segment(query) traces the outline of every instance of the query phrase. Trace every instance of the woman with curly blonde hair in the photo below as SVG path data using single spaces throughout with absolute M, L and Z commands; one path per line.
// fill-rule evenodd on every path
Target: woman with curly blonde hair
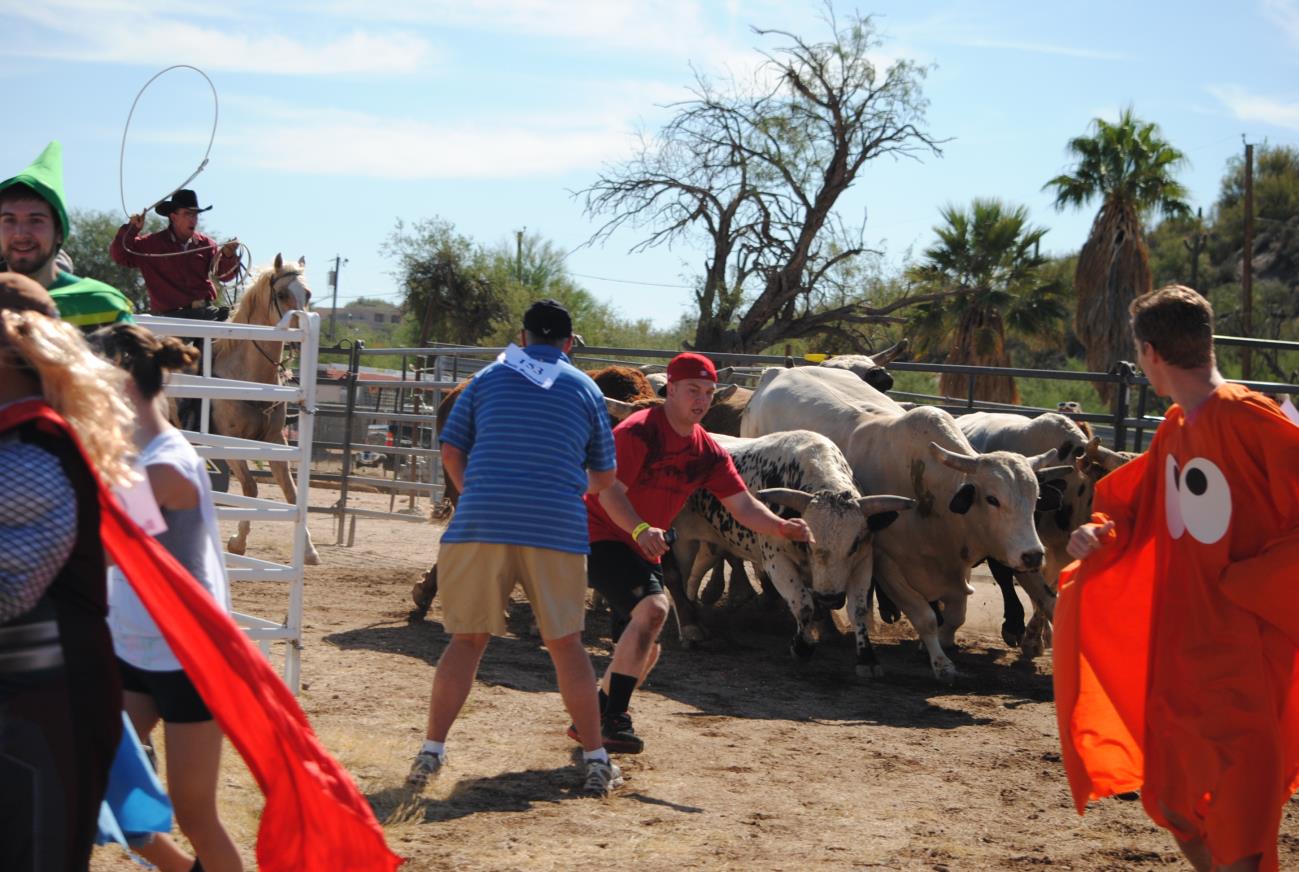
M 217 798 L 223 737 L 221 728 L 137 594 L 116 566 L 109 572 L 110 625 L 123 686 L 125 708 L 142 743 L 161 720 L 164 729 L 168 787 L 178 823 L 198 858 L 187 855 L 165 834 L 134 849 L 163 872 L 243 872 L 240 854 L 218 816 Z M 154 536 L 224 610 L 229 611 L 229 591 L 215 509 L 204 462 L 178 429 L 169 423 L 158 402 L 167 374 L 193 365 L 199 352 L 175 337 L 159 337 L 139 325 L 121 323 L 100 329 L 89 336 L 90 345 L 130 375 L 125 393 L 136 412 L 135 446 L 139 449 L 138 463 L 162 515 L 167 528 Z
M 54 301 L 38 283 L 14 273 L 0 273 L 0 494 L 0 677 L 0 831 L 0 869 L 86 869 L 110 766 L 121 735 L 121 687 L 106 619 L 105 556 L 100 534 L 100 485 L 95 472 L 111 483 L 125 483 L 130 476 L 126 455 L 133 423 L 123 392 L 124 375 L 92 353 L 77 329 L 59 320 Z

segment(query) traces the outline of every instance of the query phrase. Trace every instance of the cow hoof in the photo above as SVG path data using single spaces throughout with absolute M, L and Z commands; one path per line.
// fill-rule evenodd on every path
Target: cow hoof
M 684 646 L 688 648 L 697 643 L 705 641 L 708 637 L 707 633 L 704 628 L 698 625 L 684 625 L 681 630 L 681 640 Z
M 1042 638 L 1025 639 L 1022 644 L 1020 649 L 1024 657 L 1031 659 L 1035 658 L 1043 654 L 1045 649 Z
M 226 550 L 230 553 L 238 555 L 244 555 L 246 551 L 246 543 L 241 541 L 233 537 L 226 542 Z
M 309 552 L 304 555 L 304 565 L 318 565 L 321 563 L 318 553 L 314 551 Z
M 1025 628 L 1021 622 L 1017 627 L 1008 622 L 1003 622 L 1001 632 L 1003 640 L 1009 648 L 1017 648 L 1021 646 L 1023 639 Z
M 424 581 L 414 584 L 411 591 L 411 598 L 416 608 L 422 615 L 426 614 L 432 603 L 436 591 L 435 587 L 433 592 L 427 592 Z
M 877 664 L 862 664 L 860 663 L 855 665 L 855 672 L 857 677 L 865 679 L 878 679 L 884 677 L 884 671 L 881 665 Z
M 954 664 L 949 660 L 943 661 L 936 661 L 931 664 L 936 679 L 941 683 L 949 686 L 954 684 L 958 676 L 958 673 Z
M 811 658 L 815 652 L 815 645 L 807 642 L 799 634 L 791 643 L 790 648 L 790 652 L 796 661 L 805 661 Z
M 901 618 L 901 612 L 896 609 L 887 609 L 881 606 L 879 609 L 879 616 L 884 623 L 890 625 L 895 623 Z

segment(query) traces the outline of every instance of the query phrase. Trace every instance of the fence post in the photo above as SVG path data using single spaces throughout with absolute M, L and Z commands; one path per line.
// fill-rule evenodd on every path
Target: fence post
M 360 353 L 364 345 L 362 340 L 354 340 L 350 349 L 347 375 L 346 404 L 344 420 L 343 449 L 338 506 L 338 520 L 335 546 L 340 546 L 344 544 L 345 521 L 347 517 L 348 486 L 351 469 L 351 449 Z
M 975 407 L 975 382 L 976 376 L 972 373 L 967 375 L 967 408 L 972 412 Z
M 1149 385 L 1143 384 L 1139 386 L 1136 418 L 1140 421 L 1144 420 L 1147 405 Z M 1139 423 L 1135 429 L 1133 450 L 1139 452 L 1142 450 L 1141 445 L 1145 427 Z
M 1129 386 L 1136 373 L 1135 365 L 1126 361 L 1119 361 L 1111 372 L 1119 377 L 1116 388 L 1114 411 L 1114 449 L 1120 451 L 1126 450 L 1126 422 L 1128 411 L 1128 396 Z

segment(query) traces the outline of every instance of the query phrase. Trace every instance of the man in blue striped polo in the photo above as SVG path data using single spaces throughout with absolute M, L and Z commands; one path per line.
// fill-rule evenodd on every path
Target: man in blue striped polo
M 522 583 L 555 666 L 561 697 L 582 735 L 586 773 L 583 792 L 604 796 L 623 781 L 603 746 L 594 671 L 582 641 L 586 588 L 585 557 L 589 551 L 584 493 L 598 493 L 615 481 L 615 452 L 603 396 L 592 380 L 568 362 L 573 340 L 570 314 L 555 300 L 535 302 L 525 315 L 519 346 L 513 345 L 477 374 L 462 393 L 439 436 L 444 472 L 462 492 L 456 513 L 443 536 L 438 559 L 444 628 L 453 636 L 438 663 L 433 682 L 427 734 L 406 783 L 420 789 L 445 765 L 445 739 L 469 694 L 482 655 L 491 636 L 506 634 L 505 612 L 513 586 Z

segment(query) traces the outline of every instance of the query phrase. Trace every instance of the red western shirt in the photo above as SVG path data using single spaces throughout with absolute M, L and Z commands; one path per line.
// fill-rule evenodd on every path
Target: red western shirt
M 746 486 L 728 453 L 697 423 L 689 436 L 682 436 L 672 429 L 661 404 L 629 416 L 613 430 L 617 460 L 617 477 L 627 488 L 629 500 L 641 518 L 658 528 L 668 528 L 696 488 L 705 487 L 721 500 L 745 490 Z M 585 496 L 590 541 L 618 541 L 635 547 L 630 535 L 615 523 L 600 504 L 598 494 Z
M 140 236 L 126 223 L 119 230 L 110 247 L 110 256 L 118 264 L 139 269 L 143 275 L 150 299 L 150 310 L 154 315 L 190 306 L 193 301 L 216 300 L 216 290 L 209 277 L 213 257 L 217 256 L 217 243 L 205 234 L 195 232 L 187 242 L 182 243 L 169 228 L 152 234 Z M 224 282 L 235 276 L 239 262 L 237 254 L 220 258 L 216 276 Z M 149 257 L 158 254 L 171 254 L 177 256 Z

